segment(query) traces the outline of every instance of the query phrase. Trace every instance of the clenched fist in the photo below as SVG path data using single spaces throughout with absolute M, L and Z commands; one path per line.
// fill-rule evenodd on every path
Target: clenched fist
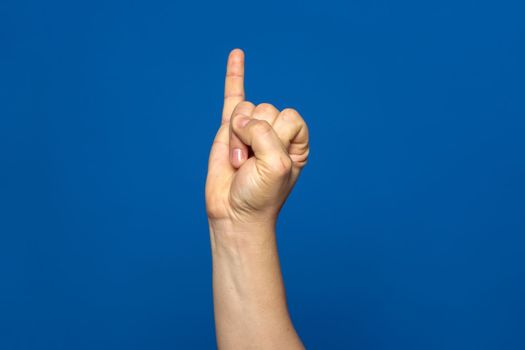
M 226 72 L 224 104 L 221 125 L 214 140 L 210 154 L 206 187 L 206 208 L 210 222 L 225 222 L 236 224 L 274 225 L 279 211 L 307 161 L 309 151 L 308 128 L 298 111 L 288 108 L 280 111 L 270 104 L 263 103 L 256 106 L 252 102 L 245 101 L 244 82 L 244 53 L 236 48 L 229 55 Z

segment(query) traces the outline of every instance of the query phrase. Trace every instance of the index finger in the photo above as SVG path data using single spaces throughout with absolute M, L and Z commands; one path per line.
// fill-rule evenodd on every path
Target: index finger
M 225 79 L 224 102 L 222 117 L 222 123 L 228 123 L 237 104 L 245 100 L 244 83 L 244 52 L 240 49 L 235 49 L 230 52 L 228 59 Z

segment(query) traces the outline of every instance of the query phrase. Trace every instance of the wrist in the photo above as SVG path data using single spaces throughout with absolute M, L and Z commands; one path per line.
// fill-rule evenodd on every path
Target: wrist
M 209 219 L 210 237 L 213 251 L 223 248 L 238 250 L 242 250 L 265 249 L 269 247 L 275 247 L 275 227 L 276 223 L 275 220 L 244 222 L 233 221 L 229 219 Z

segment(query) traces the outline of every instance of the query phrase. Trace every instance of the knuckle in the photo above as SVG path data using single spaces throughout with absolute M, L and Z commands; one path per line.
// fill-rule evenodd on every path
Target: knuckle
M 206 193 L 206 213 L 209 218 L 219 218 L 221 215 L 222 210 L 218 200 L 217 199 L 215 195 Z
M 262 103 L 258 105 L 257 104 L 256 111 L 259 113 L 263 114 L 272 113 L 276 111 L 277 110 L 272 104 L 266 103 Z
M 235 107 L 232 113 L 232 115 L 240 114 L 244 114 L 245 113 L 254 107 L 253 103 L 252 103 L 248 101 L 240 101 Z
M 300 118 L 300 114 L 293 108 L 286 108 L 281 111 L 281 113 L 282 115 L 289 118 L 293 118 L 296 119 Z
M 243 115 L 237 112 L 234 112 L 231 117 L 230 120 L 230 125 L 232 125 L 232 126 L 237 124 L 237 122 L 238 118 L 242 116 Z
M 308 162 L 309 155 L 310 151 L 308 147 L 305 147 L 307 148 L 303 151 L 299 153 L 295 154 L 290 154 L 290 156 L 293 162 L 294 166 L 296 166 L 299 168 L 303 168 Z
M 240 113 L 236 110 L 235 109 L 230 118 L 230 122 L 232 123 L 237 117 L 238 119 L 238 117 Z
M 220 215 L 220 211 L 217 206 L 218 205 L 210 204 L 206 204 L 206 211 L 207 217 L 214 219 L 218 218 Z
M 254 104 L 252 102 L 248 101 L 242 101 L 238 103 L 237 108 L 250 107 L 254 107 Z
M 276 157 L 270 162 L 270 166 L 271 168 L 273 173 L 279 177 L 284 177 L 290 174 L 291 170 L 292 170 L 293 162 L 289 156 L 281 155 L 280 155 Z
M 241 112 L 243 111 L 236 111 L 232 116 L 230 120 L 230 125 L 235 128 L 236 127 L 241 127 L 242 125 L 243 120 L 250 118 L 245 114 Z
M 305 124 L 304 120 L 301 116 L 295 109 L 291 108 L 286 108 L 280 113 L 280 117 L 286 121 L 291 123 L 300 125 Z
M 261 135 L 267 134 L 267 133 L 271 132 L 272 128 L 270 124 L 267 121 L 263 120 L 253 120 L 253 129 L 254 133 Z

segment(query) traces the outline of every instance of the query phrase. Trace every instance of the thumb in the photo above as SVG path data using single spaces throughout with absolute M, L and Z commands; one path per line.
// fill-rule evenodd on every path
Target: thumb
M 246 145 L 251 147 L 258 164 L 261 165 L 273 175 L 282 176 L 288 175 L 291 171 L 293 163 L 282 143 L 272 127 L 267 121 L 250 118 L 241 114 L 237 114 L 232 117 L 231 124 L 233 133 Z

